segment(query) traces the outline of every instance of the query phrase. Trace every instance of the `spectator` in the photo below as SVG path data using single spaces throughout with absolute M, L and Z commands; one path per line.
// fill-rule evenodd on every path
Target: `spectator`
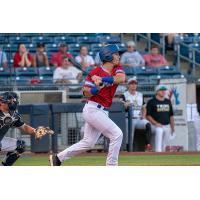
M 57 46 L 59 46 L 58 52 L 52 55 L 51 60 L 51 64 L 56 67 L 61 67 L 62 65 L 62 60 L 63 56 L 66 56 L 68 58 L 72 58 L 72 56 L 68 51 L 67 53 L 68 49 L 68 47 L 65 43 L 61 43 Z
M 0 48 L 0 67 L 7 67 L 8 66 L 6 53 L 1 49 L 3 48 Z
M 145 61 L 145 65 L 151 67 L 158 67 L 168 65 L 168 63 L 165 58 L 164 56 L 159 53 L 159 47 L 156 45 L 152 45 L 151 49 L 151 53 L 147 54 L 146 53 L 143 57 Z
M 128 41 L 127 44 L 127 50 L 123 55 L 122 53 L 121 60 L 121 65 L 126 66 L 133 67 L 142 66 L 146 65 L 145 64 L 143 57 L 140 54 L 136 49 L 136 46 L 134 42 L 132 41 Z
M 32 63 L 32 57 L 31 55 L 26 48 L 25 44 L 22 43 L 18 45 L 18 47 L 17 51 L 14 56 L 14 67 L 31 67 Z
M 151 126 L 150 122 L 146 120 L 146 109 L 144 101 L 143 94 L 137 91 L 137 87 L 138 83 L 136 78 L 130 78 L 128 81 L 128 91 L 125 92 L 122 96 L 122 102 L 123 102 L 126 109 L 131 106 L 132 106 L 133 114 L 133 122 L 132 126 L 133 130 L 133 137 L 134 139 L 134 135 L 135 129 L 140 129 L 145 130 L 146 134 L 146 142 L 145 140 L 146 145 L 146 149 L 147 151 L 151 151 L 152 150 L 151 145 Z
M 62 83 L 66 84 L 67 83 L 74 84 L 78 84 L 79 81 L 82 76 L 82 72 L 71 64 L 66 56 L 64 56 L 62 60 L 62 66 L 55 69 L 53 77 L 53 82 L 56 83 Z
M 36 49 L 36 53 L 33 57 L 33 67 L 38 67 L 49 66 L 48 58 L 45 52 L 44 51 L 45 45 L 42 43 L 38 43 Z
M 91 66 L 95 66 L 93 65 L 95 64 L 93 59 L 92 56 L 88 55 L 88 47 L 86 46 L 81 46 L 80 49 L 80 54 L 77 56 L 76 56 L 75 60 L 80 64 L 82 65 L 84 69 Z

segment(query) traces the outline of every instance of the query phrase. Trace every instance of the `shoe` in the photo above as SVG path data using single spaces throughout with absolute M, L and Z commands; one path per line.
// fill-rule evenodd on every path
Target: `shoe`
M 58 155 L 50 155 L 49 158 L 50 166 L 60 166 L 61 164 L 61 162 L 57 156 Z
M 151 144 L 147 144 L 145 150 L 147 152 L 152 152 L 152 148 Z

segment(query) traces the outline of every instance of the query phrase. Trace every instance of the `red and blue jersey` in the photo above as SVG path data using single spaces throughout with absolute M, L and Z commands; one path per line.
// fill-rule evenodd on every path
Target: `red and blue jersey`
M 90 100 L 102 105 L 103 106 L 107 108 L 108 108 L 111 106 L 112 102 L 114 96 L 118 85 L 116 84 L 111 84 L 113 85 L 107 84 L 97 93 L 97 94 L 89 98 L 88 100 Z M 115 66 L 112 71 L 111 74 L 108 72 L 101 66 L 98 67 L 93 69 L 86 78 L 84 85 L 84 87 L 86 87 L 90 88 L 96 85 L 94 83 L 91 78 L 91 77 L 95 75 L 98 76 L 102 77 L 107 76 L 116 76 L 116 74 L 121 73 L 125 73 L 122 66 L 118 65 L 119 66 Z

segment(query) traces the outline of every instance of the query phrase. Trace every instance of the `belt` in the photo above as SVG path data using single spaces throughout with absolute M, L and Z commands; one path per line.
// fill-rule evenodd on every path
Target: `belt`
M 94 102 L 94 104 L 95 104 L 97 108 L 102 109 L 105 111 L 107 111 L 109 110 L 100 104 Z M 89 101 L 85 102 L 88 103 L 88 102 Z

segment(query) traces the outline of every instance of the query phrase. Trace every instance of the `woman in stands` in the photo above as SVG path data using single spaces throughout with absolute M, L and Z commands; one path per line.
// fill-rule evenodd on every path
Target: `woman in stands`
M 25 44 L 22 43 L 18 45 L 18 47 L 17 51 L 14 56 L 14 67 L 31 67 L 32 63 L 32 58 L 31 54 L 27 51 Z
M 44 53 L 45 47 L 46 46 L 42 43 L 38 43 L 36 49 L 36 53 L 33 57 L 33 61 L 32 63 L 33 67 L 40 67 L 47 66 L 45 67 L 49 66 L 49 63 L 48 58 L 45 52 Z

